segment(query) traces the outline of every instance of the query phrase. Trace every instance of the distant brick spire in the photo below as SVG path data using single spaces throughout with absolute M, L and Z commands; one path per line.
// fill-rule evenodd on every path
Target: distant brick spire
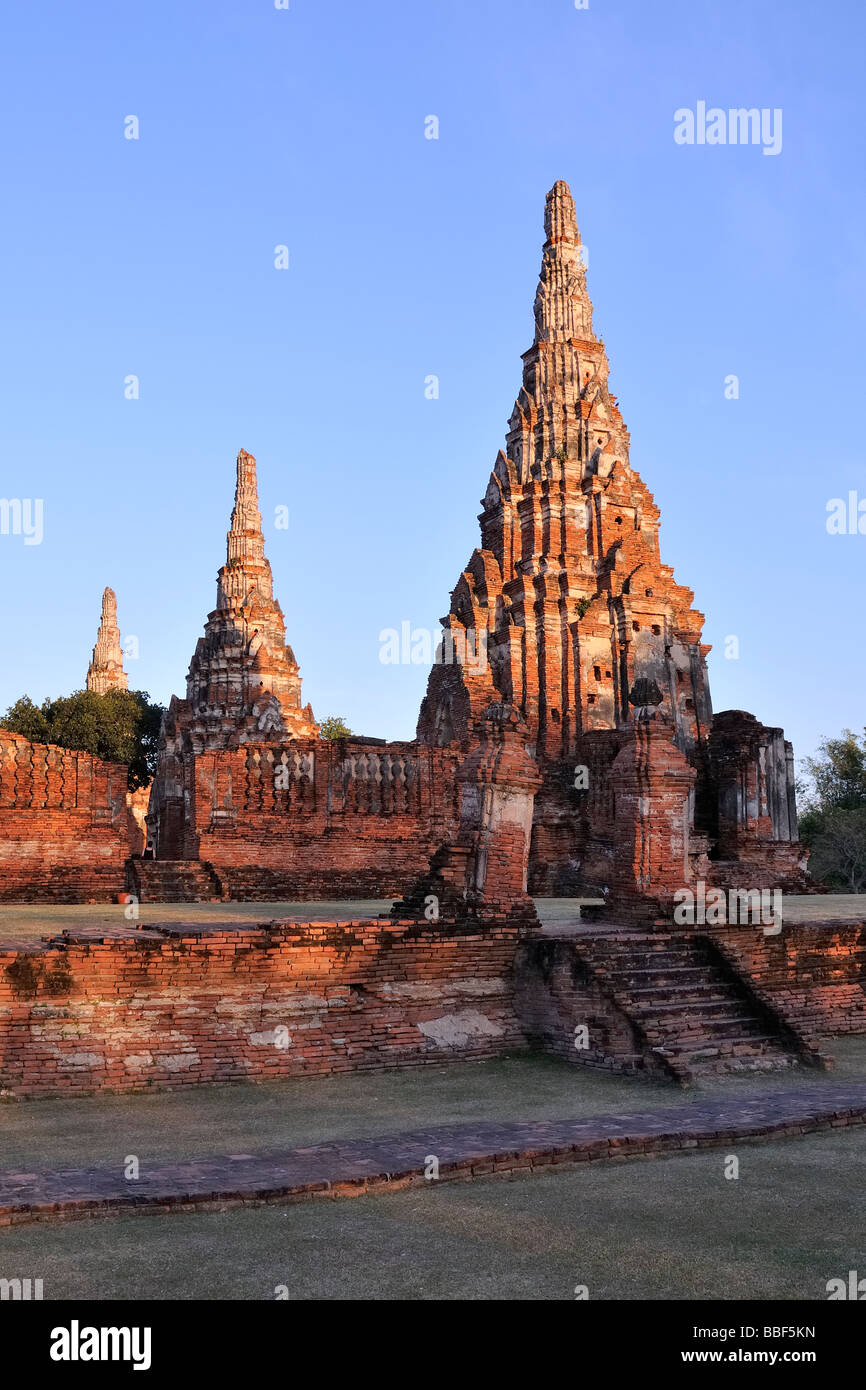
M 100 694 L 113 690 L 128 690 L 128 679 L 123 667 L 123 655 L 120 640 L 120 633 L 117 623 L 117 599 L 113 590 L 107 586 L 103 592 L 101 618 L 96 642 L 87 674 L 86 689 Z

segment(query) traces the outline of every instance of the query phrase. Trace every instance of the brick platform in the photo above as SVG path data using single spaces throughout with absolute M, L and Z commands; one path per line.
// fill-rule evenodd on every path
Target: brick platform
M 14 942 L 0 943 L 0 1095 L 19 1097 L 176 1087 L 213 1081 L 260 1080 L 491 1056 L 526 1043 L 513 1008 L 513 962 L 520 934 L 516 926 L 482 930 L 387 919 L 379 921 L 240 923 L 212 927 L 179 923 L 154 929 L 100 928 L 72 933 L 21 950 Z
M 568 1061 L 630 1072 L 653 1072 L 687 1085 L 700 1073 L 769 1071 L 794 1066 L 825 1067 L 830 1060 L 820 1050 L 822 999 L 814 998 L 808 1031 L 788 1008 L 791 992 L 777 976 L 774 987 L 756 988 L 756 976 L 763 946 L 758 933 L 741 933 L 754 944 L 755 969 L 738 969 L 716 941 L 707 936 L 619 931 L 526 942 L 517 959 L 517 1010 L 531 1040 Z M 585 1050 L 575 1054 L 574 1034 L 580 1024 L 588 1028 Z M 866 1005 L 866 994 L 856 981 L 850 987 Z M 797 956 L 788 933 L 787 952 L 793 964 Z M 851 962 L 853 980 L 861 962 L 855 957 Z
M 827 1064 L 821 1038 L 866 1031 L 866 930 L 861 922 L 786 926 L 778 937 L 766 938 L 758 931 L 688 937 L 599 930 L 568 939 L 513 924 L 479 925 L 357 918 L 349 921 L 200 922 L 84 928 L 41 941 L 8 938 L 0 943 L 0 1096 L 17 1098 L 170 1088 L 213 1082 L 252 1081 L 467 1060 L 539 1045 L 576 1065 L 664 1076 L 687 1085 L 698 1072 Z M 576 1028 L 590 1030 L 584 1050 L 577 1050 Z
M 143 1165 L 138 1181 L 124 1180 L 121 1166 L 55 1170 L 39 1174 L 8 1172 L 0 1176 L 0 1225 L 157 1211 L 224 1210 L 230 1206 L 356 1195 L 432 1183 L 424 1174 L 432 1155 L 438 1160 L 438 1182 L 513 1175 L 590 1161 L 645 1157 L 724 1146 L 748 1140 L 792 1136 L 866 1123 L 866 1084 L 851 1084 L 717 1100 L 647 1112 L 602 1115 L 574 1121 L 439 1126 L 372 1140 L 332 1143 L 275 1153 L 223 1155 L 189 1162 Z

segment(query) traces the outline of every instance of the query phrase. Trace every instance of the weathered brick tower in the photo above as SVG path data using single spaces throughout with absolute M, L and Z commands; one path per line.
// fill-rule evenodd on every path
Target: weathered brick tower
M 188 671 L 186 708 L 177 712 L 194 749 L 235 747 L 270 735 L 300 737 L 318 733 L 310 706 L 301 707 L 301 680 L 293 651 L 286 643 L 286 627 L 280 604 L 274 599 L 271 567 L 265 556 L 261 514 L 259 510 L 255 458 L 242 449 L 237 456 L 237 479 L 234 504 L 227 540 L 227 558 L 217 575 L 217 608 L 208 615 L 204 636 L 199 639 Z
M 766 729 L 750 716 L 729 712 L 713 720 L 702 633 L 703 617 L 659 554 L 659 511 L 647 487 L 629 463 L 629 435 L 611 390 L 606 350 L 594 331 L 574 204 L 567 184 L 558 181 L 547 196 L 541 274 L 534 307 L 536 335 L 523 360 L 523 383 L 483 500 L 480 543 L 458 581 L 444 625 L 457 652 L 487 647 L 487 662 L 434 664 L 418 723 L 418 739 L 438 746 L 465 739 L 492 701 L 512 703 L 529 727 L 544 782 L 536 798 L 530 877 L 531 892 L 562 892 L 615 882 L 622 859 L 622 814 L 618 816 L 613 762 L 633 733 L 632 705 L 651 709 L 671 748 L 662 761 L 686 798 L 678 866 L 668 864 L 666 878 L 686 883 L 694 871 L 736 880 L 759 868 L 766 882 L 800 877 L 790 748 L 779 729 Z M 648 867 L 654 791 L 670 806 L 671 796 L 639 758 L 633 765 L 637 796 L 635 833 Z
M 128 690 L 128 680 L 123 668 L 123 655 L 117 618 L 117 602 L 115 592 L 107 586 L 103 594 L 100 626 L 86 677 L 86 689 L 100 694 L 113 690 Z
M 286 646 L 285 620 L 274 593 L 274 578 L 265 556 L 256 475 L 256 460 L 243 448 L 238 455 L 238 479 L 224 565 L 217 576 L 217 607 L 209 615 L 186 678 L 186 699 L 190 715 L 188 730 L 194 748 L 233 748 L 269 734 L 299 736 L 318 733 L 311 706 L 300 706 L 300 679 L 292 646 Z
M 190 852 L 184 833 L 189 821 L 189 792 L 184 764 L 202 752 L 232 749 L 251 744 L 317 736 L 318 728 L 310 706 L 301 707 L 301 679 L 293 651 L 287 644 L 283 612 L 274 597 L 272 571 L 264 552 L 261 514 L 259 510 L 255 457 L 243 450 L 238 453 L 235 499 L 227 541 L 227 557 L 217 576 L 217 607 L 208 615 L 204 636 L 199 639 L 188 671 L 186 700 L 173 697 L 163 723 L 158 774 L 153 786 L 148 821 L 161 857 L 182 858 Z

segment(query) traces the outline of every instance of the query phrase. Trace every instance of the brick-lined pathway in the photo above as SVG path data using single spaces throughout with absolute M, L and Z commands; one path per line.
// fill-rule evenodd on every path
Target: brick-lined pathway
M 27 1173 L 0 1173 L 0 1226 L 29 1221 L 103 1215 L 132 1209 L 163 1210 L 223 1209 L 231 1205 L 332 1196 L 424 1184 L 428 1155 L 438 1159 L 440 1181 L 540 1169 L 555 1164 L 711 1147 L 749 1138 L 800 1134 L 866 1122 L 866 1084 L 833 1085 L 704 1101 L 652 1111 L 603 1115 L 576 1120 L 443 1126 L 368 1140 L 344 1141 L 279 1152 L 216 1156 L 198 1160 L 148 1165 L 145 1158 L 138 1181 L 125 1180 L 121 1165 Z

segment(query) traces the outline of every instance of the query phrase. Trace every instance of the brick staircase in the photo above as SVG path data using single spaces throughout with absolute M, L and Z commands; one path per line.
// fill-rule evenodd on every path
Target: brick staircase
M 707 937 L 630 933 L 617 935 L 588 936 L 574 942 L 576 952 L 598 984 L 606 991 L 673 1078 L 685 1083 L 701 1073 L 774 1071 L 796 1065 L 823 1066 L 826 1062 L 812 1042 L 755 993 Z
M 130 860 L 130 874 L 131 890 L 142 903 L 185 903 L 221 900 L 222 894 L 220 882 L 212 866 L 204 861 L 136 859 Z

